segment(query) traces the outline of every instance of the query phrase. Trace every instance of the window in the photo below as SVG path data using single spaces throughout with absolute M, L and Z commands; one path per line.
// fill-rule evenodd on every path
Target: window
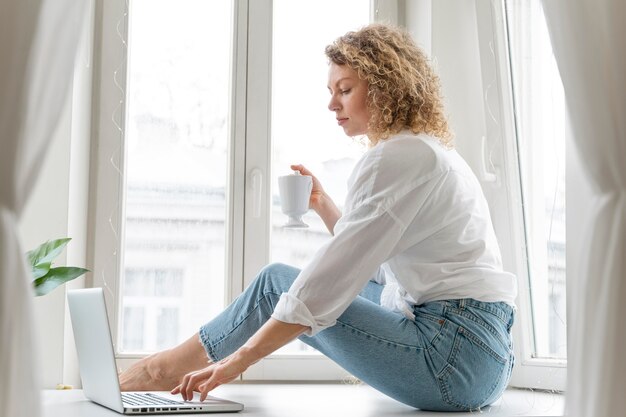
M 143 340 L 134 350 L 146 352 L 172 347 L 196 332 L 199 326 L 223 309 L 225 277 L 225 236 L 228 135 L 227 124 L 231 44 L 223 41 L 231 36 L 231 5 L 230 1 L 210 2 L 198 0 L 132 0 L 129 8 L 128 59 L 126 101 L 124 196 L 123 241 L 123 265 L 120 283 L 122 308 L 143 306 Z M 134 328 L 138 314 L 121 314 L 121 328 Z M 127 352 L 123 339 L 117 348 L 121 352 Z M 132 292 L 139 286 L 144 288 L 138 295 Z
M 526 233 L 530 296 L 533 315 L 533 356 L 541 358 L 566 358 L 565 263 L 565 105 L 562 85 L 552 50 L 540 1 L 517 1 L 506 2 L 514 101 L 516 115 L 523 202 Z
M 200 325 L 223 310 L 228 290 L 226 276 L 227 200 L 229 137 L 228 117 L 230 94 L 232 14 L 232 1 L 207 2 L 202 0 L 132 0 L 126 4 L 103 2 L 103 49 L 117 53 L 102 60 L 101 132 L 99 147 L 98 221 L 96 250 L 96 268 L 99 272 L 95 284 L 110 289 L 107 293 L 114 305 L 112 323 L 118 355 L 142 354 L 175 346 L 197 331 Z
M 186 278 L 184 269 L 140 269 L 125 267 L 122 299 L 124 312 L 122 323 L 122 339 L 119 345 L 122 352 L 133 352 L 137 353 L 165 349 L 176 345 L 180 340 L 180 311 L 185 302 L 183 288 Z
M 565 389 L 566 369 L 566 316 L 565 311 L 566 277 L 565 192 L 567 183 L 565 175 L 567 128 L 563 91 L 552 50 L 540 0 L 505 0 L 501 2 L 476 1 L 485 112 L 486 137 L 483 146 L 483 180 L 506 267 L 517 273 L 519 286 L 516 321 L 513 331 L 517 361 L 511 382 L 515 386 L 561 390 Z

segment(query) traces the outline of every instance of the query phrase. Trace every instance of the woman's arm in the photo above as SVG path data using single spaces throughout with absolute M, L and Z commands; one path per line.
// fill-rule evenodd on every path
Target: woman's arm
M 311 328 L 297 324 L 286 323 L 270 318 L 243 346 L 226 358 L 203 369 L 185 375 L 180 385 L 172 390 L 172 394 L 181 394 L 184 400 L 192 400 L 194 391 L 200 391 L 202 400 L 206 399 L 208 392 L 220 385 L 232 381 L 242 373 L 250 366 L 294 339 Z
M 312 176 L 313 183 L 309 205 L 322 219 L 330 233 L 334 235 L 334 227 L 338 220 L 342 215 L 342 214 L 328 194 L 324 190 L 319 180 L 307 169 L 302 165 L 291 165 L 291 169 L 299 171 L 303 175 Z

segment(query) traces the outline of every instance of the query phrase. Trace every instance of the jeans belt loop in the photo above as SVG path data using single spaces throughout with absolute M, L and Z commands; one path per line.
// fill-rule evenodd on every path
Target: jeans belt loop
M 459 309 L 463 310 L 465 307 L 466 303 L 466 299 L 464 298 L 462 299 L 460 299 L 459 304 Z

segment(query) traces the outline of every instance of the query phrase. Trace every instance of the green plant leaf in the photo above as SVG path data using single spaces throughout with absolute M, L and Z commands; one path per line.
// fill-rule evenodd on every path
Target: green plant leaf
M 76 267 L 57 267 L 49 269 L 48 273 L 41 277 L 34 280 L 33 284 L 36 296 L 41 296 L 47 294 L 58 286 L 74 279 L 89 271 L 88 269 Z
M 63 238 L 45 242 L 36 248 L 28 252 L 27 255 L 29 262 L 32 268 L 32 275 L 34 280 L 44 277 L 50 270 L 52 262 L 63 250 L 71 239 L 72 238 Z

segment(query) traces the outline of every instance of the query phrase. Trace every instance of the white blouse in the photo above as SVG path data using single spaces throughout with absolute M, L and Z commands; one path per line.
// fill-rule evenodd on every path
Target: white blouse
M 379 143 L 365 153 L 356 165 L 348 181 L 348 192 L 343 215 L 335 225 L 333 238 L 320 248 L 311 261 L 300 273 L 287 293 L 283 293 L 271 317 L 281 321 L 311 327 L 310 336 L 332 325 L 371 279 L 385 285 L 380 304 L 413 319 L 412 306 L 438 300 L 469 298 L 489 302 L 502 301 L 513 306 L 517 291 L 515 275 L 502 270 L 500 252 L 491 221 L 488 207 L 480 185 L 470 168 L 455 150 L 445 149 L 435 138 L 404 132 Z

